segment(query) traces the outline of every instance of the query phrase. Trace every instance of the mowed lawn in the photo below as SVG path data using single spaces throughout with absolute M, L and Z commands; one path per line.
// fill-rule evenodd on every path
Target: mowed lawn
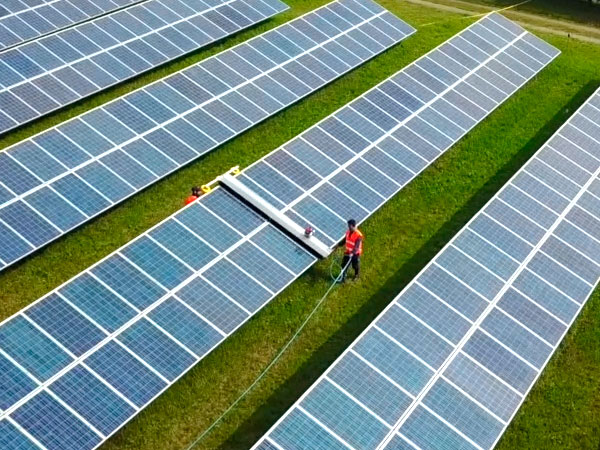
M 366 236 L 363 279 L 335 289 L 298 339 L 259 384 L 196 448 L 248 449 L 267 430 L 439 250 L 527 160 L 600 84 L 600 47 L 546 34 L 542 37 L 564 52 L 558 59 L 387 204 L 361 227 Z M 4 319 L 73 276 L 178 209 L 192 185 L 205 183 L 234 165 L 247 166 L 464 28 L 474 20 L 395 0 L 381 0 L 382 4 L 418 29 L 417 34 L 338 81 L 138 195 L 0 275 L 0 319 Z M 328 288 L 330 259 L 317 264 L 105 444 L 106 449 L 185 449 L 245 390 L 285 344 Z M 598 448 L 600 429 L 600 349 L 600 295 L 595 292 L 500 443 L 499 448 Z M 286 21 L 323 4 L 326 0 L 286 0 L 291 10 L 266 23 L 216 45 L 11 134 L 0 141 L 3 147 Z
M 596 26 L 600 25 L 600 8 L 596 5 L 592 5 L 589 0 L 572 0 L 568 1 L 562 0 L 529 0 L 528 2 L 524 2 L 516 8 L 517 11 L 537 14 L 557 19 L 561 19 Z M 459 1 L 471 3 L 475 6 L 484 5 L 489 7 L 500 8 L 508 7 L 521 2 L 513 0 L 459 0 Z

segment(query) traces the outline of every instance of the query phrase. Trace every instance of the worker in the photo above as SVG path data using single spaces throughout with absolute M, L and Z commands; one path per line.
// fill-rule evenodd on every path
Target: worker
M 191 195 L 187 197 L 185 201 L 185 205 L 189 205 L 189 204 L 194 202 L 195 201 L 199 198 L 201 194 L 201 190 L 200 188 L 195 186 L 196 187 L 192 187 L 191 191 Z
M 353 218 L 347 221 L 348 227 L 345 237 L 345 248 L 342 262 L 343 274 L 340 282 L 344 282 L 346 278 L 349 263 L 351 263 L 354 273 L 354 279 L 358 281 L 360 274 L 360 258 L 363 248 L 363 235 L 356 225 L 356 222 Z

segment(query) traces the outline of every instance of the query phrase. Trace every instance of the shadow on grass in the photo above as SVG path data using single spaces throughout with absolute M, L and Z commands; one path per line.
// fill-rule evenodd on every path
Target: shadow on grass
M 220 448 L 223 450 L 246 449 L 252 446 L 316 380 L 394 298 L 465 224 L 510 178 L 548 139 L 598 87 L 600 80 L 587 84 L 517 153 L 458 211 L 401 267 L 384 284 L 347 322 L 302 365 L 298 371 L 281 386 L 238 428 Z

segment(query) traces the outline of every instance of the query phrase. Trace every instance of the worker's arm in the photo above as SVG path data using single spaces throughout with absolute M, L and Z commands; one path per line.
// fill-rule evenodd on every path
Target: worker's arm
M 360 247 L 361 241 L 362 243 L 362 238 L 358 238 L 355 243 L 354 250 L 353 248 L 352 255 L 354 256 L 356 255 Z

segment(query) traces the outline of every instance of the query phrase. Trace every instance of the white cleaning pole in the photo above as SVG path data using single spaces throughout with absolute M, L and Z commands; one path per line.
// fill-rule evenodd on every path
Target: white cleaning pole
M 273 222 L 277 224 L 287 232 L 312 250 L 322 258 L 328 257 L 332 251 L 332 249 L 312 235 L 307 236 L 303 227 L 297 224 L 279 210 L 267 202 L 229 173 L 218 177 L 219 182 L 224 185 L 266 216 Z

